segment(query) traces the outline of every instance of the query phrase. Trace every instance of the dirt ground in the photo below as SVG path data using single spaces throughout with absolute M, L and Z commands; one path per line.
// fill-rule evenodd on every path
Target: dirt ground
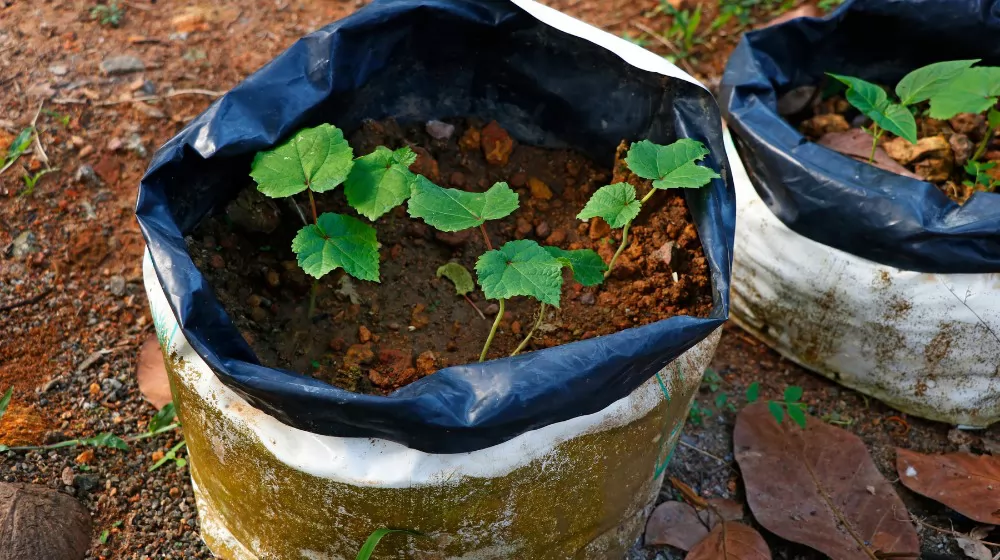
M 364 1 L 315 0 L 263 2 L 232 0 L 224 3 L 126 2 L 118 28 L 91 19 L 92 0 L 0 1 L 0 146 L 6 147 L 21 130 L 35 121 L 41 142 L 0 177 L 0 390 L 14 386 L 14 399 L 0 427 L 0 441 L 6 444 L 42 444 L 109 431 L 122 436 L 143 432 L 154 411 L 140 396 L 134 374 L 140 344 L 153 333 L 141 282 L 142 240 L 132 213 L 138 182 L 154 151 L 211 102 L 301 36 L 358 8 Z M 707 383 L 698 397 L 697 422 L 690 422 L 668 471 L 704 495 L 741 499 L 742 487 L 730 445 L 735 413 L 715 407 L 720 391 L 738 411 L 749 383 L 761 381 L 763 398 L 777 397 L 786 386 L 803 386 L 810 414 L 837 420 L 864 439 L 881 471 L 894 482 L 894 446 L 925 452 L 955 451 L 947 426 L 909 418 L 793 365 L 732 325 L 726 331 L 712 367 L 720 379 L 714 389 Z M 0 481 L 40 483 L 76 495 L 90 510 L 95 522 L 90 558 L 211 558 L 200 539 L 187 469 L 168 465 L 147 474 L 154 459 L 181 440 L 179 432 L 135 442 L 129 451 L 68 449 L 0 455 Z M 655 0 L 551 0 L 549 4 L 619 35 L 624 33 L 662 54 L 677 55 L 678 36 L 654 38 L 643 29 L 666 30 L 671 19 L 655 11 Z M 709 32 L 721 7 L 707 2 L 700 30 L 682 64 L 710 85 L 717 85 L 726 56 L 739 34 L 738 17 Z M 940 527 L 953 526 L 944 509 L 897 486 L 913 513 Z M 750 26 L 796 6 L 762 0 L 745 2 Z M 947 538 L 930 530 L 921 532 L 926 554 L 955 555 Z M 807 549 L 768 537 L 776 558 L 819 558 Z M 631 559 L 680 558 L 675 550 L 636 548 Z M 22 174 L 33 176 L 48 166 L 57 169 L 40 178 L 32 193 L 26 195 Z M 664 488 L 663 499 L 674 497 L 673 489 Z

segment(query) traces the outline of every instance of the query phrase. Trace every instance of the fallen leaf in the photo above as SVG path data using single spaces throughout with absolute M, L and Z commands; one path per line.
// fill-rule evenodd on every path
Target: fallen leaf
M 969 538 L 961 537 L 955 537 L 956 543 L 963 551 L 966 556 L 975 560 L 992 560 L 992 555 L 989 549 L 981 542 Z
M 758 532 L 743 524 L 731 522 L 724 522 L 716 527 L 712 532 L 690 551 L 685 560 L 771 560 L 771 555 L 769 548 L 764 540 Z
M 941 503 L 969 518 L 982 523 L 1000 524 L 1000 458 L 993 456 L 979 456 L 963 453 L 956 453 L 940 455 L 926 455 L 898 448 L 896 466 L 902 483 L 911 490 Z
M 861 162 L 867 163 L 871 154 L 872 137 L 861 129 L 852 129 L 845 132 L 831 132 L 822 136 L 817 143 Z M 917 175 L 911 172 L 890 157 L 884 149 L 877 147 L 875 156 L 874 165 L 882 169 L 910 178 L 919 179 Z
M 781 24 L 795 19 L 804 17 L 817 18 L 821 15 L 817 7 L 810 5 L 806 5 L 787 12 L 777 17 L 758 27 L 759 28 L 763 28 Z
M 861 440 L 847 431 L 810 417 L 804 429 L 791 422 L 776 423 L 764 403 L 756 403 L 746 407 L 739 415 L 734 432 L 735 456 L 743 475 L 749 506 L 757 521 L 766 529 L 785 539 L 810 546 L 835 560 L 870 560 L 874 552 L 918 552 L 920 548 L 917 533 L 906 517 L 906 508 L 888 481 L 880 474 Z M 877 489 L 874 496 L 867 490 L 868 485 Z
M 0 483 L 0 534 L 3 545 L 0 549 L 0 560 L 47 560 L 83 558 L 90 543 L 91 531 L 91 518 L 87 508 L 74 498 L 41 485 Z
M 647 522 L 644 540 L 645 546 L 658 546 L 669 545 L 685 551 L 690 550 L 709 534 L 709 530 L 701 520 L 697 511 L 686 503 L 675 501 L 668 501 L 657 506 Z
M 712 498 L 707 500 L 710 507 L 699 513 L 701 518 L 705 521 L 710 529 L 714 528 L 720 522 L 719 515 L 722 521 L 739 521 L 743 519 L 745 515 L 744 507 L 742 503 L 731 500 L 719 498 Z
M 164 361 L 156 335 L 151 335 L 143 344 L 140 350 L 137 371 L 137 381 L 139 389 L 147 401 L 158 410 L 172 401 L 172 397 Z

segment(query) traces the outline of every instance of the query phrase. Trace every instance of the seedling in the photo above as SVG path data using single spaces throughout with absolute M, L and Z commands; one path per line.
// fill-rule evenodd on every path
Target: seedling
M 162 429 L 171 425 L 176 417 L 175 405 L 171 402 L 170 402 L 157 412 L 150 421 L 147 429 L 148 433 L 155 433 Z
M 622 228 L 622 239 L 604 274 L 605 278 L 610 274 L 617 260 L 627 245 L 630 225 L 639 213 L 642 205 L 648 201 L 658 189 L 665 190 L 677 188 L 702 188 L 713 179 L 721 177 L 714 170 L 696 164 L 709 153 L 703 143 L 690 139 L 681 139 L 667 146 L 658 145 L 646 140 L 631 144 L 626 157 L 626 164 L 633 173 L 642 178 L 652 180 L 652 188 L 641 200 L 637 199 L 635 188 L 630 184 L 622 182 L 602 187 L 595 192 L 577 217 L 582 220 L 599 217 L 605 220 L 612 229 Z
M 395 533 L 403 533 L 419 537 L 427 536 L 416 531 L 405 529 L 397 529 L 379 528 L 368 537 L 356 556 L 356 560 L 369 560 L 380 541 L 386 536 Z
M 666 0 L 662 0 L 659 9 L 672 18 L 672 23 L 667 33 L 677 46 L 677 56 L 683 58 L 688 57 L 696 44 L 702 42 L 698 34 L 698 30 L 702 17 L 702 6 L 698 5 L 694 10 L 676 8 Z
M 177 469 L 180 469 L 187 465 L 187 460 L 182 458 L 177 457 L 177 453 L 184 447 L 186 446 L 186 441 L 183 440 L 170 449 L 163 457 L 148 468 L 148 472 L 155 471 L 163 465 L 170 461 L 174 461 Z
M 790 386 L 785 389 L 783 397 L 783 401 L 768 401 L 768 409 L 779 425 L 783 422 L 787 410 L 787 416 L 802 428 L 806 428 L 806 423 L 805 404 L 800 402 L 803 394 L 803 388 L 796 386 Z M 746 395 L 748 402 L 753 403 L 758 401 L 760 387 L 759 382 L 754 382 L 747 388 Z
M 90 12 L 91 19 L 98 20 L 101 25 L 107 25 L 115 28 L 119 27 L 124 17 L 125 10 L 120 4 L 118 0 L 110 0 L 109 4 L 100 4 L 93 7 Z
M 32 142 L 35 131 L 34 126 L 29 126 L 21 131 L 15 138 L 9 147 L 6 155 L 4 159 L 4 163 L 0 171 L 1 174 L 13 165 L 28 148 Z
M 879 139 L 886 130 L 913 143 L 917 143 L 917 127 L 912 111 L 913 106 L 924 101 L 930 100 L 932 118 L 949 118 L 960 112 L 973 108 L 968 95 L 960 95 L 959 91 L 969 90 L 972 84 L 989 78 L 988 73 L 976 72 L 969 77 L 962 78 L 971 70 L 988 70 L 969 68 L 979 60 L 961 60 L 935 63 L 912 71 L 901 79 L 895 89 L 899 102 L 893 103 L 884 89 L 877 85 L 858 78 L 828 73 L 832 77 L 848 87 L 846 98 L 848 102 L 873 121 L 871 128 L 867 131 L 873 138 L 872 148 L 869 163 L 873 163 Z M 971 112 L 980 112 L 996 103 L 995 96 L 990 104 Z M 964 107 L 947 116 L 942 116 L 955 107 Z M 956 87 L 957 82 L 966 86 Z
M 44 176 L 48 174 L 59 170 L 59 168 L 45 168 L 47 169 L 42 169 L 33 175 L 27 173 L 22 176 L 25 184 L 25 189 L 18 196 L 30 196 L 33 192 L 39 180 Z
M 965 165 L 964 170 L 974 179 L 962 181 L 964 185 L 975 188 L 979 184 L 986 186 L 988 190 L 993 190 L 1000 186 L 1000 179 L 995 178 L 988 173 L 998 165 L 995 162 L 983 163 L 971 160 Z

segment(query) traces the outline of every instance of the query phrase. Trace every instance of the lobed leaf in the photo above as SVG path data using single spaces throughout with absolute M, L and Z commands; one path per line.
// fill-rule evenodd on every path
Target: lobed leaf
M 902 105 L 911 105 L 928 99 L 946 89 L 952 81 L 959 77 L 963 71 L 979 61 L 979 59 L 942 62 L 931 64 L 915 70 L 906 75 L 896 86 L 895 91 Z
M 695 188 L 703 186 L 712 179 L 720 176 L 709 168 L 699 166 L 695 163 L 704 158 L 709 152 L 702 142 L 684 138 L 666 146 L 658 145 L 646 140 L 632 144 L 626 157 L 626 162 L 631 170 L 638 176 L 653 180 L 653 186 L 660 189 L 681 188 Z
M 565 250 L 557 247 L 547 246 L 543 247 L 549 254 L 563 262 L 565 266 L 569 266 L 573 274 L 573 279 L 584 286 L 593 286 L 602 283 L 604 279 L 604 274 L 608 268 L 601 257 L 595 252 L 589 249 Z
M 518 195 L 504 182 L 497 182 L 484 193 L 475 193 L 441 187 L 418 174 L 412 185 L 411 199 L 408 205 L 408 212 L 411 217 L 423 219 L 427 224 L 441 231 L 452 232 L 480 226 L 486 221 L 506 217 L 519 207 Z
M 559 307 L 559 303 L 563 281 L 561 271 L 564 264 L 557 259 L 533 240 L 518 240 L 508 242 L 499 249 L 486 252 L 477 259 L 476 268 L 479 283 L 488 299 L 506 299 L 516 296 L 526 296 L 535 298 L 544 303 Z
M 635 188 L 631 184 L 622 182 L 601 187 L 593 194 L 576 218 L 586 220 L 596 217 L 601 217 L 613 228 L 622 228 L 637 216 L 641 208 L 641 203 L 637 200 Z
M 629 169 L 638 176 L 643 178 L 652 180 L 660 178 L 657 159 L 658 151 L 658 146 L 649 140 L 642 140 L 631 145 L 627 153 L 625 160 Z
M 324 124 L 314 128 L 303 129 L 283 143 L 268 151 L 259 152 L 253 160 L 250 175 L 258 183 L 258 190 L 269 197 L 280 198 L 295 195 L 308 189 L 319 193 L 331 190 L 346 181 L 354 164 L 352 149 L 345 139 L 341 130 L 331 124 Z
M 465 267 L 458 263 L 454 262 L 450 262 L 441 266 L 437 269 L 436 274 L 439 278 L 443 276 L 449 279 L 454 285 L 458 295 L 464 295 L 475 290 L 475 285 L 471 274 Z
M 416 155 L 408 146 L 394 151 L 379 145 L 374 152 L 356 159 L 345 183 L 345 194 L 350 205 L 372 222 L 408 199 L 411 192 L 411 185 L 416 178 L 415 174 L 408 169 L 415 159 Z
M 299 264 L 305 272 L 317 279 L 337 268 L 343 268 L 349 275 L 362 280 L 379 282 L 379 263 L 378 244 L 374 228 L 353 217 L 334 213 L 325 213 L 319 216 L 318 224 L 310 224 L 301 229 L 293 240 L 292 249 L 297 255 Z
M 1000 94 L 1000 67 L 976 67 L 965 69 L 946 89 L 939 92 L 930 99 L 930 117 L 937 119 L 949 119 L 960 113 L 981 113 L 991 108 L 997 103 L 997 99 Z

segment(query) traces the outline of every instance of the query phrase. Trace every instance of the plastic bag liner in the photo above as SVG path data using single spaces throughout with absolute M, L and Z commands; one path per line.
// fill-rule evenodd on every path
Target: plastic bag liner
M 800 85 L 819 84 L 826 72 L 845 74 L 893 87 L 908 71 L 936 61 L 982 58 L 980 65 L 1000 65 L 1000 0 L 858 0 L 847 3 L 826 19 L 803 18 L 746 34 L 729 60 L 721 85 L 721 103 L 755 188 L 773 213 L 789 228 L 812 240 L 876 262 L 907 270 L 932 273 L 977 273 L 1000 272 L 1000 194 L 976 193 L 961 207 L 931 184 L 887 172 L 808 141 L 776 111 L 777 98 Z
M 140 186 L 136 213 L 159 280 L 186 338 L 222 381 L 256 407 L 291 426 L 321 435 L 382 438 L 430 453 L 466 452 L 493 446 L 532 429 L 596 412 L 624 397 L 728 319 L 731 259 L 736 207 L 721 135 L 721 117 L 713 97 L 698 84 L 633 67 L 612 51 L 550 27 L 509 1 L 380 0 L 302 39 L 212 105 L 158 151 Z M 685 191 L 712 273 L 714 307 L 709 318 L 679 316 L 609 335 L 493 361 L 446 368 L 383 397 L 350 393 L 301 374 L 261 366 L 188 255 L 183 235 L 251 184 L 248 175 L 253 154 L 276 144 L 299 129 L 328 121 L 350 132 L 366 118 L 394 117 L 401 123 L 463 116 L 497 119 L 520 143 L 577 149 L 608 166 L 619 141 L 647 138 L 663 144 L 685 136 L 705 142 L 711 151 L 705 163 L 724 175 L 705 188 Z

